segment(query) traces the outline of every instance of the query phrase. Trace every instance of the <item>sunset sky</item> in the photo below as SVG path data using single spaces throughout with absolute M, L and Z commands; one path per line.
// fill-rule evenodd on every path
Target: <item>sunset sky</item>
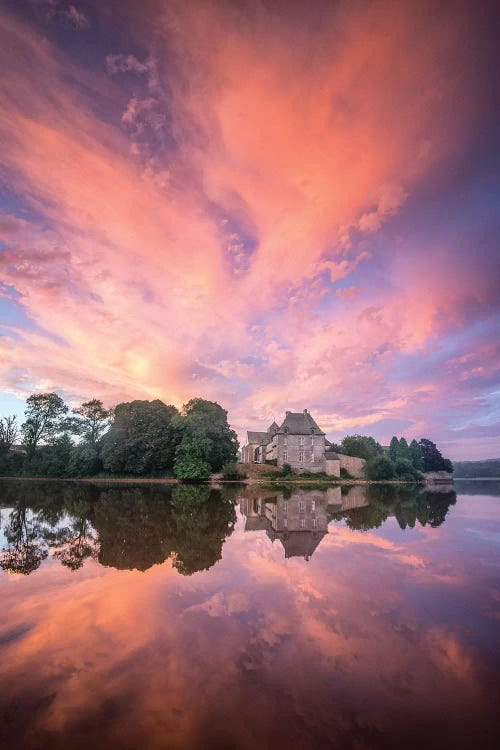
M 332 440 L 349 433 L 371 434 L 385 444 L 393 434 L 432 438 L 451 459 L 500 457 L 500 149 L 498 32 L 493 3 L 425 0 L 239 0 L 2 0 L 0 10 L 0 414 L 23 413 L 25 397 L 36 390 L 56 390 L 72 405 L 97 396 L 109 406 L 123 400 L 160 398 L 179 407 L 194 395 L 215 400 L 228 409 L 230 422 L 242 438 L 246 429 L 264 429 L 287 410 L 309 409 Z

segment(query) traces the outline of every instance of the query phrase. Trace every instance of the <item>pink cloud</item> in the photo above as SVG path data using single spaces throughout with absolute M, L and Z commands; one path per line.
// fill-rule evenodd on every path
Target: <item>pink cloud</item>
M 351 6 L 327 12 L 315 31 L 258 6 L 251 17 L 231 4 L 171 3 L 164 14 L 148 3 L 134 18 L 143 39 L 157 29 L 155 55 L 108 54 L 107 74 L 87 78 L 101 95 L 115 94 L 123 73 L 135 74 L 139 88 L 111 124 L 99 118 L 74 82 L 84 77 L 58 50 L 4 13 L 0 18 L 1 98 L 4 116 L 0 124 L 6 178 L 37 218 L 3 217 L 0 228 L 6 249 L 0 256 L 0 281 L 15 289 L 37 332 L 18 329 L 2 339 L 2 386 L 21 395 L 39 385 L 63 390 L 76 400 L 103 393 L 109 402 L 136 396 L 161 398 L 179 404 L 195 393 L 224 402 L 237 429 L 245 430 L 251 413 L 264 423 L 287 408 L 311 408 L 328 430 L 358 430 L 395 416 L 410 420 L 413 432 L 432 429 L 436 405 L 446 392 L 458 404 L 461 397 L 433 375 L 402 382 L 390 377 L 398 357 L 427 351 L 437 337 L 466 326 L 471 311 L 487 309 L 495 295 L 495 280 L 461 258 L 453 265 L 454 248 L 443 244 L 425 247 L 417 254 L 402 243 L 389 262 L 367 245 L 406 205 L 421 181 L 460 152 L 472 121 L 467 105 L 450 128 L 448 118 L 457 90 L 475 106 L 475 95 L 456 60 L 464 19 L 459 14 L 444 27 L 438 13 L 419 24 L 419 5 L 385 2 L 359 12 Z M 456 378 L 465 383 L 494 373 L 496 359 L 491 365 L 463 362 L 455 366 Z M 176 149 L 155 152 L 137 140 L 148 128 L 165 137 L 169 110 L 168 133 Z M 383 284 L 371 277 L 383 266 Z M 168 50 L 169 66 L 161 64 Z

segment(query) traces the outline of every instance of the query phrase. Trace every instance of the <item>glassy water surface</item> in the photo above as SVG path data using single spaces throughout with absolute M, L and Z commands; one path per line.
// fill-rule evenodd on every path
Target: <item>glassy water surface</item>
M 227 486 L 221 491 L 203 486 L 18 482 L 0 481 L 0 737 L 8 748 L 334 748 L 498 747 L 500 640 L 500 482 L 457 481 L 456 492 L 388 487 L 357 487 L 322 490 Z

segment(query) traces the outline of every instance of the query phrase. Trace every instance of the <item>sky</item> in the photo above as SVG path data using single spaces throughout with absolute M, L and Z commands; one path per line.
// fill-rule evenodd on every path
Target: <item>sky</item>
M 241 439 L 247 429 L 264 429 L 287 410 L 309 409 L 332 440 L 353 433 L 370 434 L 386 444 L 394 434 L 435 439 L 444 454 L 455 460 L 500 457 L 500 136 L 497 25 L 493 3 L 414 0 L 308 0 L 140 0 L 2 0 L 0 12 L 0 412 L 22 414 L 28 394 L 54 389 L 72 405 L 100 397 L 108 407 L 123 400 L 159 398 L 178 407 L 196 395 L 222 403 Z

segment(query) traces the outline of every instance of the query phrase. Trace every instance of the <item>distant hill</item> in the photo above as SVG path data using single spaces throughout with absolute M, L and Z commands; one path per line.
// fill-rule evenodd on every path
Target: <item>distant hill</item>
M 454 478 L 486 478 L 491 477 L 500 478 L 500 458 L 477 461 L 469 461 L 453 462 L 454 474 Z

